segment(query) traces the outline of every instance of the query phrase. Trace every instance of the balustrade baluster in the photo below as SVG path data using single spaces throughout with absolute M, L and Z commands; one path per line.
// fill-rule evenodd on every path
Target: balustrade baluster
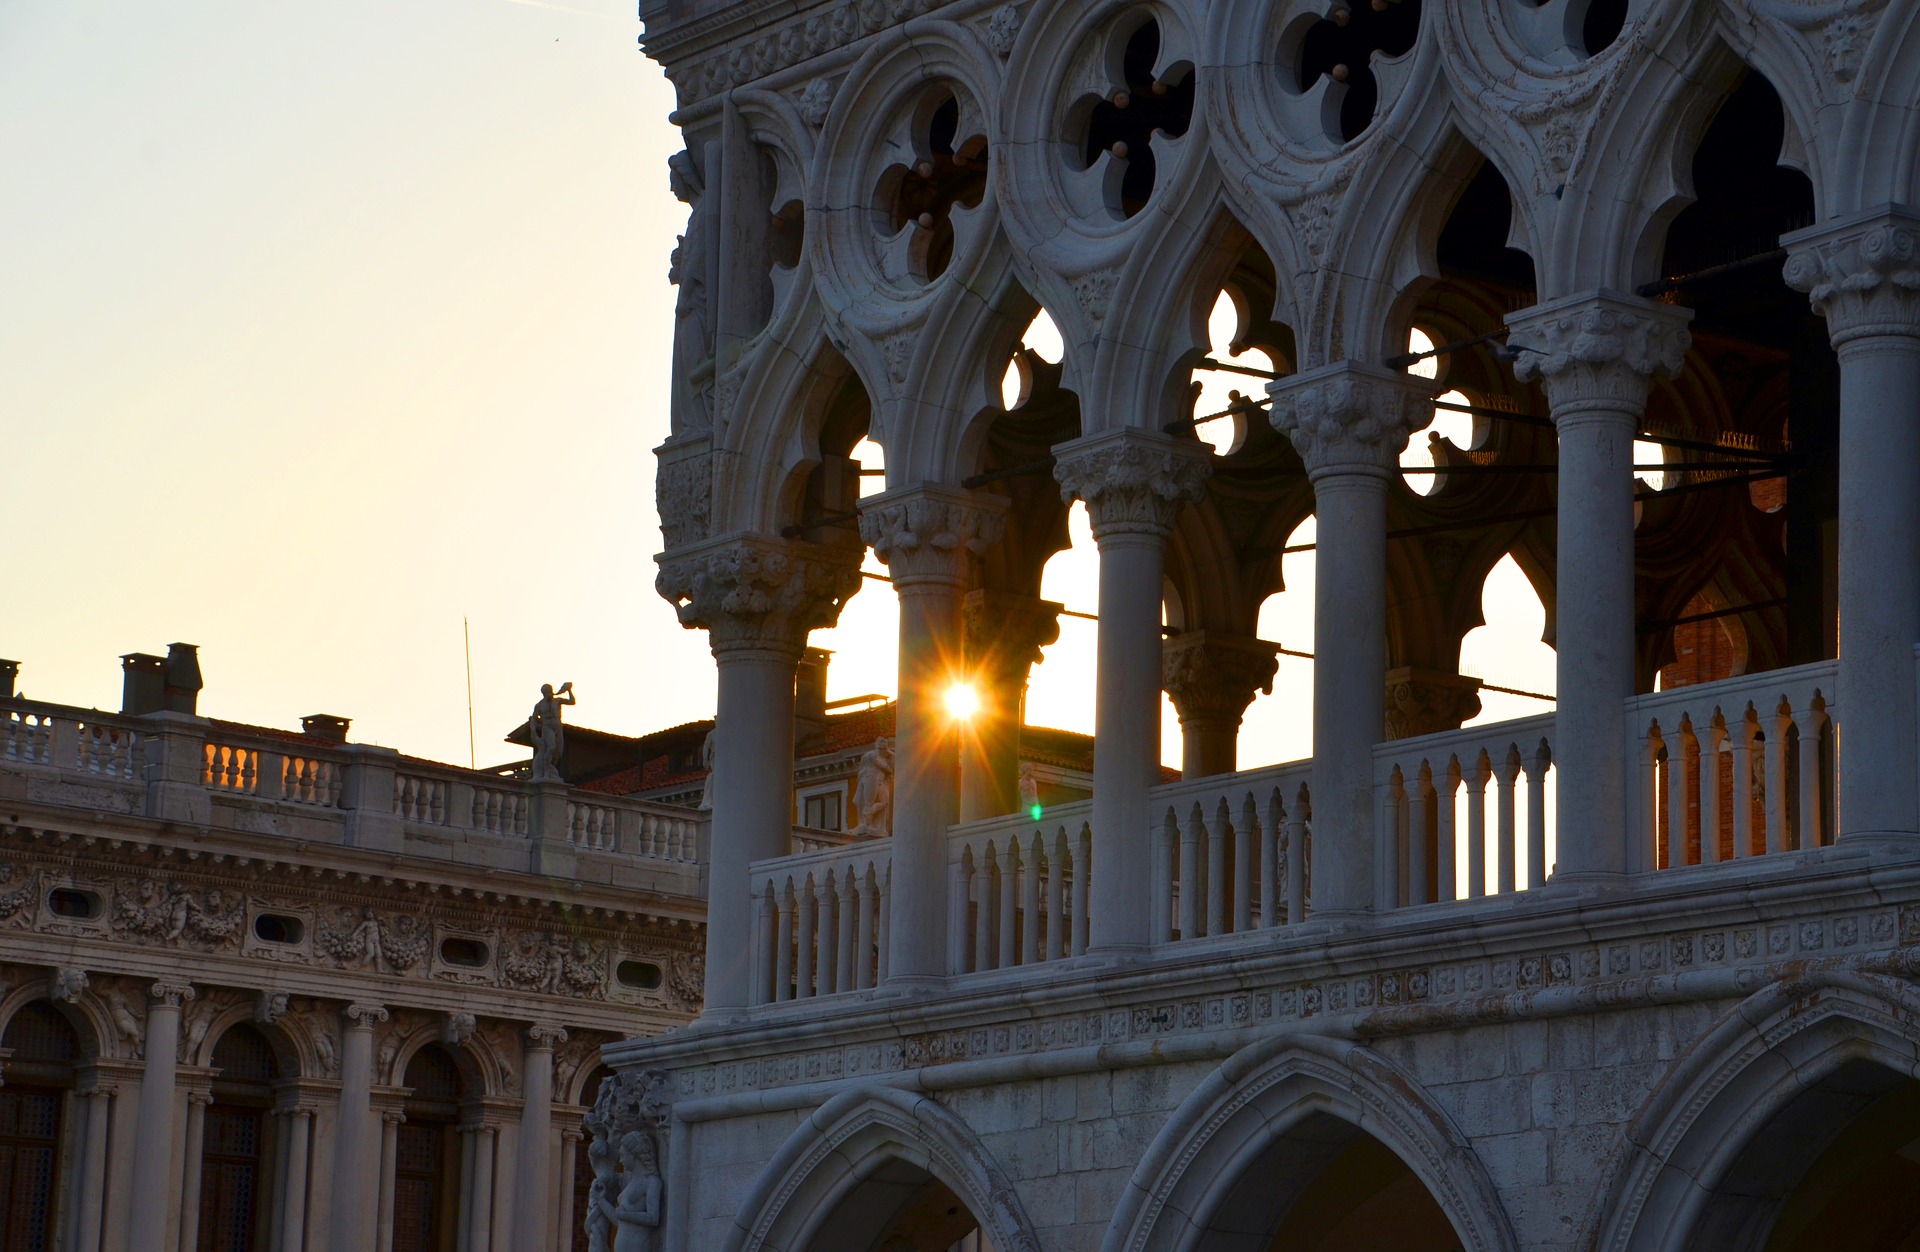
M 1493 773 L 1489 754 L 1482 748 L 1465 780 L 1468 793 L 1468 892 L 1470 900 L 1482 898 L 1487 894 L 1487 867 L 1486 863 L 1487 841 L 1487 787 Z
M 772 946 L 775 942 L 776 927 L 773 883 L 769 881 L 763 890 L 755 894 L 754 940 L 752 976 L 753 1004 L 771 1003 L 775 996 Z
M 795 908 L 796 930 L 796 949 L 793 966 L 796 999 L 810 998 L 814 995 L 813 977 L 815 946 L 815 918 L 814 881 L 811 874 L 807 874 L 796 886 L 797 891 Z
M 1706 734 L 1700 741 L 1699 799 L 1701 816 L 1701 847 L 1703 864 L 1720 862 L 1726 819 L 1720 800 L 1722 765 L 1722 757 L 1731 753 L 1721 751 L 1727 737 L 1724 718 L 1717 709 L 1711 719 Z
M 1428 762 L 1422 760 L 1407 791 L 1407 856 L 1408 866 L 1407 889 L 1409 906 L 1430 903 L 1429 884 L 1428 840 L 1431 782 L 1431 768 Z
M 1018 904 L 1019 846 L 1016 840 L 1009 838 L 1000 847 L 997 862 L 999 871 L 997 913 L 997 968 L 1010 968 L 1015 965 L 1017 956 L 1016 939 L 1018 920 Z
M 1775 709 L 1772 733 L 1767 736 L 1765 748 L 1765 785 L 1766 849 L 1768 853 L 1779 853 L 1787 850 L 1787 738 L 1794 721 L 1791 706 L 1783 694 Z
M 1251 928 L 1251 914 L 1256 896 L 1254 857 L 1258 827 L 1253 800 L 1249 794 L 1245 799 L 1240 820 L 1234 824 L 1234 853 L 1231 927 L 1234 933 L 1242 933 Z M 1229 824 L 1228 801 L 1223 797 L 1220 807 L 1222 824 Z
M 1071 859 L 1072 889 L 1072 906 L 1070 955 L 1076 957 L 1085 952 L 1088 940 L 1087 902 L 1089 877 L 1092 871 L 1091 860 L 1091 829 L 1084 822 L 1074 841 Z
M 1688 845 L 1688 800 L 1690 775 L 1688 746 L 1692 736 L 1691 722 L 1683 715 L 1674 731 L 1666 737 L 1666 768 L 1667 788 L 1666 825 L 1667 866 L 1683 866 L 1694 863 L 1696 853 Z
M 1461 780 L 1461 770 L 1457 755 L 1450 755 L 1436 780 L 1434 800 L 1436 819 L 1436 900 L 1450 903 L 1458 898 L 1457 855 L 1457 825 L 1456 800 Z
M 1307 919 L 1307 893 L 1309 848 L 1306 822 L 1308 793 L 1304 783 L 1298 790 L 1293 804 L 1286 814 L 1286 916 L 1289 924 L 1297 924 Z
M 1181 939 L 1191 939 L 1200 934 L 1201 894 L 1199 888 L 1200 863 L 1199 858 L 1199 843 L 1202 833 L 1199 806 L 1195 804 L 1180 838 L 1179 873 L 1177 887 L 1179 895 L 1179 927 Z
M 1040 909 L 1040 882 L 1044 857 L 1043 852 L 1044 835 L 1036 830 L 1021 847 L 1023 860 L 1020 942 L 1020 963 L 1027 966 L 1037 963 L 1041 960 L 1040 945 L 1041 914 Z
M 837 931 L 835 913 L 836 880 L 832 872 L 828 871 L 817 883 L 815 893 L 815 953 L 813 989 L 815 995 L 827 995 L 836 990 L 833 980 L 837 964 L 835 947 Z
M 993 942 L 995 931 L 993 914 L 997 893 L 995 889 L 995 849 L 989 841 L 984 847 L 981 857 L 976 861 L 974 879 L 975 915 L 974 938 L 974 972 L 983 972 L 992 968 Z
M 1502 760 L 1496 775 L 1498 809 L 1497 814 L 1498 846 L 1497 853 L 1498 893 L 1505 895 L 1516 891 L 1516 838 L 1515 783 L 1521 771 L 1521 761 L 1517 746 L 1509 745 L 1507 755 Z
M 853 972 L 857 957 L 857 937 L 855 873 L 852 867 L 842 867 L 832 871 L 835 886 L 837 930 L 834 990 L 840 992 L 852 990 L 854 986 Z
M 1230 833 L 1225 804 L 1223 800 L 1216 811 L 1214 824 L 1209 828 L 1202 826 L 1207 842 L 1206 875 L 1207 907 L 1206 912 L 1207 934 L 1215 936 L 1226 932 L 1226 902 L 1229 885 L 1227 881 L 1227 852 Z M 1195 815 L 1204 818 L 1204 813 L 1199 804 L 1195 804 Z
M 1400 766 L 1396 764 L 1391 771 L 1385 791 L 1381 797 L 1377 819 L 1375 882 L 1377 911 L 1384 912 L 1401 907 L 1401 893 L 1404 876 L 1405 780 Z
M 1153 918 L 1152 941 L 1158 943 L 1170 942 L 1175 934 L 1176 861 L 1180 840 L 1179 827 L 1172 808 L 1167 808 L 1165 817 L 1152 831 L 1155 851 L 1151 869 Z
M 1736 860 L 1753 855 L 1752 831 L 1753 794 L 1752 748 L 1758 729 L 1753 710 L 1750 705 L 1729 729 L 1732 745 L 1732 786 L 1731 799 L 1734 854 Z
M 793 881 L 789 876 L 782 885 L 776 900 L 774 1002 L 793 999 L 797 990 L 793 984 L 794 966 L 794 939 L 796 903 L 796 893 Z
M 962 845 L 958 858 L 950 863 L 948 930 L 948 961 L 950 974 L 956 975 L 968 973 L 972 944 L 972 934 L 969 909 L 971 896 L 970 886 L 974 873 L 974 857 L 971 845 Z
M 1797 846 L 1804 851 L 1822 845 L 1822 777 L 1820 743 L 1822 723 L 1825 719 L 1816 695 L 1815 702 L 1799 722 L 1799 769 Z
M 853 975 L 853 985 L 856 990 L 866 990 L 873 986 L 872 968 L 874 937 L 874 899 L 875 891 L 871 866 L 864 865 L 857 868 L 854 875 L 854 893 L 857 921 Z
M 890 964 L 889 950 L 890 946 L 890 930 L 891 860 L 882 871 L 876 870 L 878 881 L 878 901 L 877 912 L 879 933 L 876 946 L 878 966 L 878 983 L 884 983 L 889 976 Z
M 1066 835 L 1063 827 L 1058 829 L 1048 860 L 1046 931 L 1047 959 L 1061 959 L 1066 955 L 1067 945 L 1064 912 L 1065 865 L 1067 861 Z
M 1545 885 L 1547 874 L 1545 845 L 1546 825 L 1545 806 L 1547 773 L 1551 765 L 1551 749 L 1543 737 L 1524 759 L 1524 768 L 1528 782 L 1527 823 L 1528 884 L 1531 890 Z

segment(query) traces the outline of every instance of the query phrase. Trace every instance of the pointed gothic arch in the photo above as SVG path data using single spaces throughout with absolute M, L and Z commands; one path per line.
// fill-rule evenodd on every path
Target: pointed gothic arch
M 1707 1249 L 1756 1249 L 1766 1246 L 1772 1215 L 1764 1210 L 1781 1202 L 1877 1085 L 1913 1081 L 1920 1072 L 1920 997 L 1903 981 L 1871 974 L 1825 971 L 1763 988 L 1736 1006 L 1681 1057 L 1626 1131 L 1627 1148 L 1601 1196 L 1599 1228 L 1591 1246 L 1603 1252 L 1703 1252 Z
M 1279 1176 L 1293 1163 L 1285 1159 L 1291 1131 L 1338 1122 L 1379 1142 L 1413 1174 L 1451 1224 L 1462 1246 L 1472 1252 L 1511 1252 L 1519 1246 L 1493 1181 L 1449 1116 L 1423 1094 L 1415 1078 L 1363 1045 L 1310 1035 L 1290 1035 L 1249 1045 L 1199 1084 L 1163 1126 L 1136 1169 L 1101 1247 L 1103 1252 L 1207 1252 L 1217 1248 L 1263 1248 L 1274 1231 L 1258 1232 L 1247 1220 L 1248 1190 L 1263 1190 L 1261 1170 Z
M 818 1237 L 849 1197 L 857 1197 L 863 1184 L 901 1186 L 904 1178 L 919 1174 L 947 1189 L 962 1203 L 998 1252 L 1038 1252 L 1040 1244 L 1009 1180 L 963 1120 L 931 1096 L 889 1088 L 870 1088 L 847 1092 L 827 1102 L 800 1124 L 776 1153 L 742 1206 L 725 1252 L 816 1252 Z

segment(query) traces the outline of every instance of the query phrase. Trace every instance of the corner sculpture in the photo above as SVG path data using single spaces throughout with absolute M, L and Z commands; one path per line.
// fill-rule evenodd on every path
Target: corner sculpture
M 893 739 L 881 736 L 870 750 L 863 755 L 859 764 L 853 801 L 857 823 L 849 833 L 879 838 L 889 837 L 891 833 L 894 765 Z
M 558 767 L 564 745 L 562 707 L 578 704 L 573 692 L 573 685 L 570 681 L 562 684 L 557 691 L 551 684 L 542 684 L 540 699 L 536 703 L 526 724 L 533 754 L 530 780 L 537 783 L 563 781 Z
M 604 1079 L 592 1110 L 582 1121 L 593 1137 L 588 1153 L 593 1173 L 585 1226 L 591 1252 L 659 1252 L 664 1203 L 660 1137 L 666 1126 L 665 1075 L 655 1071 L 626 1072 Z

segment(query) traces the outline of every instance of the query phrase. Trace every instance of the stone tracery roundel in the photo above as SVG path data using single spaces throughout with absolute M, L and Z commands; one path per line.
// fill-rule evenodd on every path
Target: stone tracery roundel
M 911 41 L 889 40 L 876 47 L 848 78 L 817 150 L 809 217 L 820 225 L 808 231 L 807 242 L 828 306 L 874 335 L 922 316 L 948 276 L 964 276 L 977 264 L 992 233 L 994 214 L 989 171 L 997 156 L 990 142 L 995 127 L 988 107 L 994 98 L 1000 62 L 984 44 L 962 29 L 942 24 L 919 31 L 910 23 Z

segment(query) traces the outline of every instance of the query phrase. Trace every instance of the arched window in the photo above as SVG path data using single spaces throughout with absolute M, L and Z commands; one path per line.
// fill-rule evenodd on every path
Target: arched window
M 271 1045 L 258 1029 L 244 1023 L 233 1026 L 217 1041 L 213 1054 L 212 1103 L 206 1108 L 203 1124 L 198 1252 L 248 1252 L 265 1246 L 268 1205 L 263 1202 L 270 1189 L 267 1118 L 274 1100 L 273 1083 L 279 1071 Z
M 453 1056 L 437 1044 L 429 1044 L 413 1057 L 406 1070 L 403 1084 L 410 1089 L 404 1105 L 405 1121 L 397 1127 L 394 1188 L 394 1219 L 392 1252 L 453 1252 L 457 1228 L 459 1145 L 458 1130 L 463 1084 Z
M 42 1252 L 53 1247 L 54 1223 L 53 1208 L 62 1124 L 80 1047 L 72 1027 L 51 1003 L 40 1001 L 25 1005 L 10 1022 L 0 1045 L 9 1050 L 4 1088 L 0 1088 L 0 1247 L 21 1252 Z

